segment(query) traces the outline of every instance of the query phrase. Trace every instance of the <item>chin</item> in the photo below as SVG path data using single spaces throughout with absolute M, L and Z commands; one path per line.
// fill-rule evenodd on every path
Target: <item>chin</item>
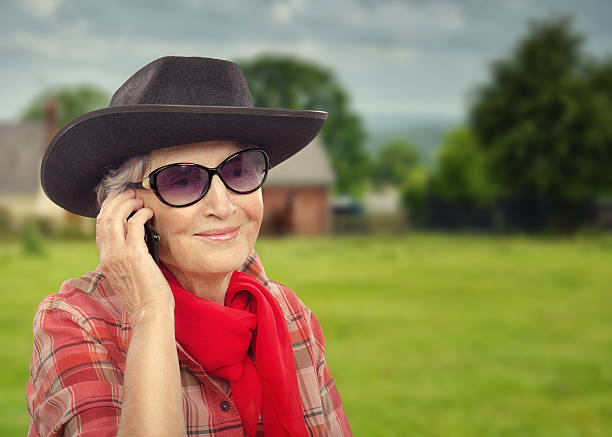
M 200 265 L 201 271 L 205 271 L 211 273 L 229 273 L 234 271 L 241 267 L 244 262 L 246 255 L 242 257 L 240 256 L 235 256 L 227 258 L 223 256 L 216 256 L 212 259 L 208 259 L 203 260 L 204 262 Z
M 163 264 L 172 269 L 174 266 L 185 273 L 190 272 L 196 274 L 225 274 L 233 272 L 242 266 L 248 254 L 244 255 L 236 254 L 233 256 L 226 256 L 230 254 L 222 254 L 219 256 L 212 256 L 208 255 L 200 256 L 195 256 L 176 262 L 174 258 L 168 259 L 164 257 L 160 257 Z
M 203 272 L 214 274 L 225 273 L 230 273 L 242 266 L 250 252 L 246 244 L 229 244 L 231 245 L 208 248 L 203 248 L 200 246 L 196 249 L 190 251 L 189 259 L 185 259 L 184 268 L 190 265 L 192 270 L 202 273 Z

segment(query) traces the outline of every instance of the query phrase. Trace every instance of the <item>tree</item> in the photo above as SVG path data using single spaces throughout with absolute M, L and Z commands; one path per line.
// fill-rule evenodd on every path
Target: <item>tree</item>
M 603 179 L 600 183 L 600 187 L 597 192 L 604 192 L 610 193 L 612 185 L 612 173 L 609 169 L 609 165 L 612 160 L 612 57 L 607 60 L 602 62 L 595 60 L 591 60 L 586 67 L 587 71 L 587 83 L 589 99 L 585 104 L 589 107 L 592 120 L 592 125 L 587 129 L 585 135 L 589 138 L 601 148 L 604 155 L 602 166 L 608 163 L 608 170 L 599 175 Z
M 421 226 L 425 223 L 427 216 L 427 202 L 431 177 L 428 169 L 420 165 L 414 167 L 407 175 L 401 186 L 401 195 L 403 207 L 407 210 L 411 224 L 414 226 Z
M 299 59 L 291 56 L 266 54 L 251 60 L 236 60 L 244 73 L 252 95 L 255 106 L 279 108 L 323 110 L 328 112 L 328 117 L 323 127 L 321 135 L 336 175 L 336 190 L 341 193 L 359 194 L 363 188 L 368 176 L 370 165 L 369 158 L 364 147 L 365 131 L 358 115 L 350 109 L 350 100 L 348 94 L 337 80 L 332 71 L 313 62 Z
M 596 92 L 594 83 L 609 82 L 609 72 L 603 75 L 606 79 L 595 79 L 581 51 L 582 36 L 572 31 L 570 17 L 557 17 L 547 21 L 531 22 L 528 35 L 522 39 L 510 57 L 495 62 L 492 66 L 492 80 L 477 91 L 471 110 L 470 121 L 480 146 L 486 153 L 492 176 L 504 196 L 536 200 L 551 205 L 549 225 L 567 229 L 575 226 L 575 214 L 581 204 L 595 195 L 608 192 L 612 187 L 609 169 L 612 165 L 611 94 Z
M 491 181 L 484 154 L 478 146 L 476 139 L 470 129 L 464 125 L 447 133 L 438 154 L 436 174 L 432 177 L 432 190 L 434 194 L 447 201 L 458 203 L 467 207 L 483 206 L 492 202 L 496 196 L 496 189 Z
M 392 185 L 398 190 L 401 197 L 402 206 L 412 226 L 422 225 L 426 217 L 429 172 L 421 163 L 421 156 L 419 151 L 408 141 L 401 139 L 395 139 L 383 145 L 372 167 L 372 180 L 376 188 L 385 185 Z
M 40 120 L 45 118 L 45 106 L 50 99 L 54 99 L 58 106 L 58 118 L 59 126 L 63 126 L 73 119 L 83 114 L 92 110 L 108 106 L 110 98 L 107 92 L 101 89 L 91 85 L 81 85 L 74 87 L 67 86 L 51 88 L 44 91 L 33 99 L 27 107 L 22 116 L 23 120 Z
M 382 147 L 376 160 L 373 166 L 372 179 L 376 185 L 390 184 L 399 187 L 403 185 L 409 174 L 419 163 L 420 159 L 419 151 L 410 143 L 404 140 L 399 139 L 388 142 Z

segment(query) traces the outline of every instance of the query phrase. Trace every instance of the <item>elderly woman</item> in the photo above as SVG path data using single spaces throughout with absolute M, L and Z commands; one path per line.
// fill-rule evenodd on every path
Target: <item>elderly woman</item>
M 352 434 L 325 359 L 323 334 L 315 316 L 289 288 L 268 279 L 254 248 L 263 217 L 262 187 L 269 169 L 304 148 L 319 131 L 327 114 L 322 112 L 254 108 L 241 70 L 231 62 L 207 58 L 162 57 L 141 69 L 118 89 L 107 108 L 87 113 L 61 128 L 48 147 L 41 166 L 42 186 L 51 200 L 72 213 L 97 218 L 96 237 L 101 262 L 95 271 L 63 283 L 59 292 L 42 300 L 33 323 L 33 353 L 26 396 L 31 417 L 29 436 L 174 436 L 197 435 L 232 436 L 343 436 Z

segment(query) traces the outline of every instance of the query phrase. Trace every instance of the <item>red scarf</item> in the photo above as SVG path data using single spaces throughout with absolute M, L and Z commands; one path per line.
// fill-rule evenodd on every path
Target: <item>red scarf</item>
M 203 368 L 207 373 L 229 380 L 234 402 L 240 415 L 245 430 L 249 436 L 255 436 L 258 418 L 261 412 L 265 435 L 273 437 L 307 437 L 292 347 L 283 312 L 273 295 L 257 280 L 248 274 L 234 271 L 225 296 L 225 307 L 201 298 L 185 290 L 169 270 L 159 265 L 173 292 L 175 303 L 175 337 L 184 348 Z

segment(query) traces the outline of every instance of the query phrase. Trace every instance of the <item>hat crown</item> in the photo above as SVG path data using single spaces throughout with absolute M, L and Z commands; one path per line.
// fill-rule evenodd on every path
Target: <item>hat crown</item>
M 244 76 L 238 65 L 229 61 L 210 58 L 168 56 L 153 61 L 132 75 L 113 95 L 109 106 L 145 104 L 215 106 L 253 107 L 252 99 Z

